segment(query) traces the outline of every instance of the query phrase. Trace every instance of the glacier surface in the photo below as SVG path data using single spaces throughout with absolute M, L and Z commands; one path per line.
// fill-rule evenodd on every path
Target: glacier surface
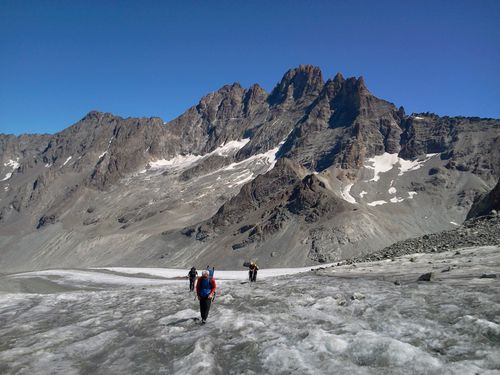
M 362 374 L 497 374 L 500 367 L 500 287 L 498 279 L 479 278 L 481 274 L 500 271 L 499 247 L 463 248 L 459 253 L 417 254 L 396 259 L 355 265 L 344 265 L 302 273 L 308 269 L 262 270 L 256 283 L 246 283 L 246 271 L 216 271 L 216 278 L 220 277 L 218 292 L 206 325 L 200 326 L 195 319 L 199 316 L 198 305 L 188 287 L 187 280 L 180 279 L 188 270 L 117 268 L 82 270 L 52 270 L 0 276 L 0 373 L 5 374 L 193 374 L 201 372 L 205 374 L 326 374 L 339 373 Z M 435 274 L 431 282 L 415 282 L 419 275 L 430 270 Z

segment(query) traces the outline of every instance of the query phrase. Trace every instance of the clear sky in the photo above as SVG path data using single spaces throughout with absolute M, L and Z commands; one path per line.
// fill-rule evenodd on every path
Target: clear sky
M 46 1 L 0 0 L 0 133 L 54 133 L 76 122 L 92 109 L 124 116 L 160 116 L 166 121 L 171 120 L 199 101 L 202 96 L 236 80 L 246 87 L 258 82 L 269 92 L 288 69 L 306 63 L 320 66 L 326 79 L 339 71 L 346 76 L 364 76 L 367 86 L 375 95 L 405 107 L 407 113 L 429 111 L 444 115 L 463 115 L 500 118 L 500 1 L 473 0 L 353 1 L 208 0 L 138 1 Z

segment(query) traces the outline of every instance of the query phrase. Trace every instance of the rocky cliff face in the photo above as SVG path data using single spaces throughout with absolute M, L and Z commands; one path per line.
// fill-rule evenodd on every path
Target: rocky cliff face
M 78 243 L 82 250 L 78 260 L 98 265 L 104 262 L 153 263 L 158 259 L 180 265 L 194 258 L 229 265 L 251 257 L 272 265 L 305 264 L 344 258 L 378 249 L 394 241 L 436 230 L 447 229 L 451 222 L 462 221 L 477 196 L 492 189 L 500 174 L 500 120 L 438 116 L 428 113 L 406 115 L 403 109 L 376 97 L 367 88 L 363 78 L 344 78 L 340 73 L 325 81 L 319 68 L 307 64 L 288 71 L 269 94 L 257 84 L 245 89 L 235 82 L 207 95 L 178 118 L 166 123 L 159 118 L 123 118 L 107 113 L 91 112 L 74 125 L 54 135 L 0 136 L 0 261 L 28 264 L 37 251 L 57 254 L 59 250 L 68 256 Z M 25 258 L 16 258 L 12 252 L 23 246 L 30 249 Z
M 498 211 L 500 211 L 500 178 L 497 183 L 493 189 L 489 192 L 478 196 L 467 215 L 467 219 L 470 219 L 490 214 L 493 210 L 498 216 Z

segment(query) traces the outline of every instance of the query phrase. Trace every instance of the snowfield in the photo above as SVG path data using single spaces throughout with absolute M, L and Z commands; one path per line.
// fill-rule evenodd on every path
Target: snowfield
M 19 159 L 20 158 L 16 158 L 16 160 L 10 160 L 2 165 L 4 165 L 4 167 L 11 167 L 12 169 L 12 171 L 7 173 L 6 174 L 4 178 L 0 180 L 1 181 L 6 181 L 10 179 L 14 171 L 20 166 Z
M 428 161 L 435 156 L 440 154 L 434 153 L 426 155 L 425 159 L 421 160 L 406 160 L 399 157 L 397 153 L 391 154 L 385 152 L 384 154 L 375 156 L 371 158 L 367 159 L 367 163 L 364 168 L 366 168 L 374 170 L 374 177 L 370 181 L 379 181 L 380 177 L 380 174 L 385 173 L 393 169 L 397 165 L 399 165 L 399 172 L 398 176 L 403 176 L 406 172 L 415 170 L 419 169 Z
M 199 316 L 198 305 L 185 280 L 172 278 L 185 276 L 187 270 L 116 268 L 84 270 L 50 270 L 0 276 L 0 374 L 335 374 L 498 374 L 500 367 L 500 280 L 491 276 L 500 272 L 500 248 L 491 246 L 434 254 L 417 254 L 386 261 L 339 266 L 303 273 L 309 269 L 261 270 L 256 284 L 246 283 L 246 271 L 215 271 L 220 286 L 207 323 L 201 327 L 194 318 Z M 431 282 L 416 282 L 423 272 L 434 272 Z

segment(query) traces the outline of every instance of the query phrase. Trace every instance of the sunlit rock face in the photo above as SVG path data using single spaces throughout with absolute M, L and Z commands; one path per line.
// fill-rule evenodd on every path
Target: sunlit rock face
M 25 270 L 55 266 L 146 265 L 189 266 L 193 258 L 232 268 L 251 258 L 269 266 L 292 266 L 316 264 L 350 258 L 380 249 L 393 242 L 427 233 L 448 229 L 463 222 L 473 203 L 496 185 L 500 172 L 500 120 L 458 117 L 441 117 L 428 113 L 406 115 L 403 109 L 373 95 L 362 77 L 345 78 L 340 74 L 325 80 L 319 68 L 307 64 L 287 71 L 270 94 L 256 84 L 247 89 L 237 83 L 226 85 L 204 97 L 176 119 L 166 122 L 159 118 L 123 118 L 107 113 L 91 112 L 74 125 L 54 135 L 0 135 L 0 270 Z

